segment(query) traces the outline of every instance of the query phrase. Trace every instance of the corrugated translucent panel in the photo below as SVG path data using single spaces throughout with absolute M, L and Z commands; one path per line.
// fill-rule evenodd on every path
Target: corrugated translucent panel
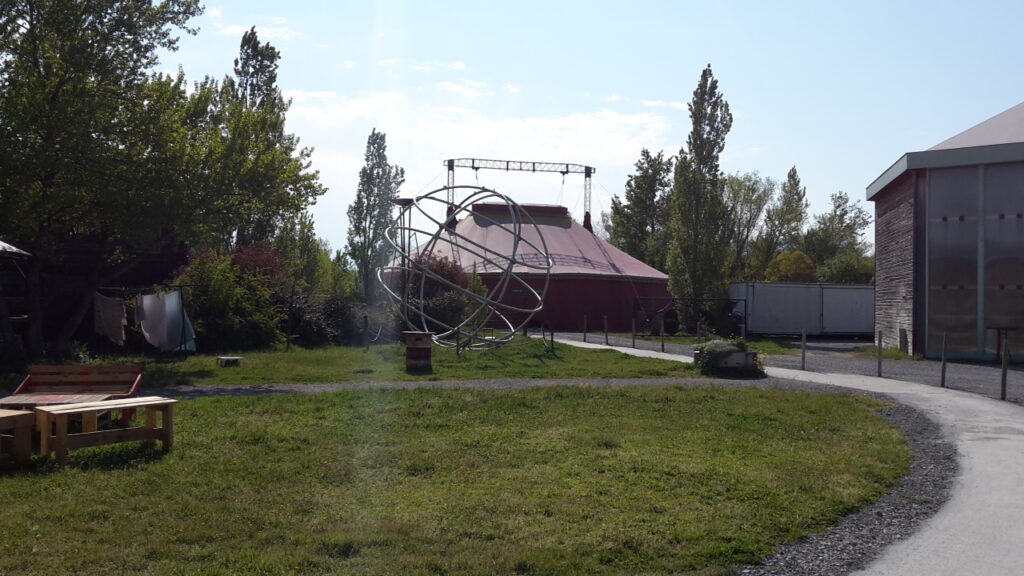
M 947 354 L 954 356 L 974 356 L 978 355 L 977 332 L 977 257 L 978 223 L 977 213 L 978 197 L 978 167 L 934 169 L 929 172 L 929 188 L 927 196 L 927 264 L 928 268 L 927 319 L 928 333 L 927 346 L 929 354 L 939 354 L 945 332 Z
M 985 168 L 984 274 L 985 281 L 984 296 L 984 320 L 987 334 L 986 343 L 989 352 L 996 353 L 997 340 L 988 333 L 997 328 L 1010 328 L 1008 334 L 1011 358 L 1024 358 L 1024 163 L 989 165 Z

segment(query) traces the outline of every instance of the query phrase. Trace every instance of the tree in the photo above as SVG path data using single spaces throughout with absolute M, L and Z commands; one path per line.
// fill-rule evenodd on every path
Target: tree
M 82 295 L 58 334 L 58 348 L 64 348 L 88 308 L 94 287 L 118 277 L 137 263 L 137 256 L 160 249 L 171 241 L 169 222 L 188 206 L 180 200 L 187 189 L 178 173 L 185 160 L 185 142 L 180 131 L 185 94 L 182 77 L 147 76 L 157 61 L 157 50 L 176 48 L 175 29 L 195 33 L 185 24 L 202 10 L 197 0 L 168 0 L 161 2 L 46 0 L 4 0 L 0 2 L 0 175 L 0 227 L 11 240 L 35 255 L 27 266 L 29 323 L 26 342 L 33 357 L 42 353 L 45 312 L 51 309 L 43 299 L 43 268 L 61 265 L 63 258 L 74 257 L 81 274 Z
M 665 247 L 668 237 L 669 193 L 671 189 L 672 157 L 666 158 L 661 151 L 655 157 L 646 149 L 642 149 L 640 159 L 635 163 L 636 173 L 628 177 L 625 189 L 625 198 L 623 202 L 616 197 L 612 198 L 609 235 L 611 243 L 625 252 L 657 269 L 665 269 Z
M 831 211 L 816 216 L 814 224 L 806 232 L 801 243 L 803 251 L 808 254 L 817 265 L 821 266 L 844 251 L 853 251 L 863 256 L 868 248 L 862 237 L 867 227 L 871 222 L 870 216 L 858 203 L 852 202 L 844 192 L 840 191 L 831 196 L 832 206 Z
M 766 279 L 770 282 L 815 282 L 816 278 L 814 265 L 810 257 L 801 251 L 784 251 L 774 258 L 767 268 L 766 273 Z
M 874 283 L 875 269 L 874 257 L 865 255 L 856 250 L 847 249 L 842 251 L 835 256 L 826 261 L 823 265 L 818 267 L 818 281 L 827 283 L 848 284 L 865 284 Z
M 389 164 L 386 153 L 386 135 L 373 129 L 368 138 L 365 155 L 365 165 L 360 171 L 356 197 L 348 209 L 349 226 L 348 237 L 348 253 L 355 264 L 364 300 L 372 303 L 375 270 L 381 265 L 386 254 L 384 243 L 386 230 L 391 220 L 392 202 L 404 181 L 404 168 Z
M 733 123 L 728 104 L 718 90 L 718 84 L 709 65 L 703 71 L 689 107 L 692 126 L 685 148 L 680 150 L 675 167 L 672 194 L 672 237 L 669 255 L 670 290 L 676 298 L 687 300 L 690 305 L 688 324 L 692 327 L 698 318 L 703 300 L 718 295 L 723 288 L 726 277 L 725 264 L 729 248 L 731 215 L 724 198 L 718 157 L 724 148 L 726 136 Z
M 234 60 L 234 77 L 226 76 L 219 85 L 209 77 L 197 89 L 208 93 L 198 97 L 208 105 L 209 119 L 204 125 L 203 143 L 207 160 L 206 173 L 210 175 L 208 189 L 212 198 L 205 205 L 209 214 L 217 216 L 211 231 L 223 247 L 271 240 L 279 226 L 287 220 L 296 218 L 325 191 L 319 180 L 318 172 L 310 169 L 312 149 L 299 146 L 299 138 L 285 131 L 286 114 L 290 107 L 276 84 L 280 53 L 269 43 L 261 43 L 253 27 L 242 35 L 239 57 Z
M 173 76 L 150 74 L 158 49 L 175 49 L 174 29 L 194 33 L 185 23 L 202 11 L 197 0 L 167 0 L 162 2 L 43 0 L 0 1 L 0 175 L 0 230 L 36 256 L 28 265 L 28 345 L 33 357 L 43 352 L 43 325 L 59 325 L 51 352 L 62 355 L 90 307 L 96 287 L 113 283 L 144 260 L 169 260 L 184 252 L 182 244 L 203 245 L 251 228 L 250 223 L 301 210 L 323 192 L 316 173 L 308 171 L 309 150 L 296 150 L 297 140 L 283 132 L 285 106 L 266 106 L 262 113 L 238 104 L 232 82 L 221 85 L 208 79 L 188 92 L 183 72 Z M 60 273 L 67 307 L 55 309 L 44 292 L 43 273 Z
M 747 277 L 755 279 L 762 278 L 769 263 L 783 250 L 791 250 L 798 247 L 806 220 L 809 204 L 806 198 L 806 188 L 802 186 L 795 165 L 789 171 L 781 189 L 781 193 L 767 209 L 765 215 L 765 222 L 761 232 L 756 238 L 751 249 L 751 257 Z
M 726 200 L 731 209 L 732 221 L 732 238 L 730 262 L 730 278 L 741 279 L 747 266 L 751 242 L 760 225 L 766 207 L 774 195 L 776 184 L 771 178 L 762 178 L 755 172 L 728 176 L 725 181 L 725 192 Z

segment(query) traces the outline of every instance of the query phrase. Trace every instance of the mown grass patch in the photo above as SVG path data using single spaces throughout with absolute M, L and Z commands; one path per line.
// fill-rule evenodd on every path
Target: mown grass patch
M 758 561 L 778 545 L 824 528 L 842 515 L 874 499 L 906 471 L 911 453 L 900 435 L 875 413 L 882 404 L 862 397 L 752 389 L 545 387 L 519 390 L 430 389 L 349 391 L 314 396 L 294 395 L 205 398 L 178 403 L 176 448 L 166 456 L 134 443 L 75 451 L 64 468 L 38 463 L 34 469 L 0 476 L 0 574 L 345 574 L 727 574 L 734 565 Z
M 452 380 L 518 378 L 576 378 L 693 377 L 698 375 L 692 364 L 635 357 L 610 350 L 583 349 L 556 343 L 553 352 L 540 340 L 518 337 L 507 345 L 495 349 L 463 352 L 459 358 L 453 350 L 434 346 L 432 351 L 433 369 L 432 374 L 407 374 L 405 368 L 405 348 L 401 345 L 376 345 L 366 349 L 359 347 L 332 347 L 313 349 L 292 348 L 286 351 L 241 352 L 245 362 L 239 367 L 219 368 L 216 355 L 198 355 L 172 360 L 156 360 L 149 358 L 108 358 L 101 361 L 115 363 L 139 363 L 144 366 L 144 386 L 160 386 L 172 384 L 243 384 Z
M 882 348 L 882 355 L 883 359 L 894 360 L 921 360 L 922 356 L 917 356 L 906 353 L 897 348 Z M 854 354 L 859 357 L 866 358 L 877 358 L 878 354 L 878 348 L 875 344 L 854 347 Z

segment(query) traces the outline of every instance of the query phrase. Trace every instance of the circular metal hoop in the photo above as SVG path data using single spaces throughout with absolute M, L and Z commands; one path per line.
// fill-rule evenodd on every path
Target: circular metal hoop
M 504 194 L 480 186 L 445 186 L 401 204 L 401 211 L 387 230 L 386 237 L 394 253 L 389 265 L 378 268 L 378 280 L 392 299 L 403 307 L 407 327 L 413 331 L 433 332 L 433 339 L 438 345 L 463 349 L 491 348 L 505 344 L 543 308 L 552 264 L 541 229 L 523 207 Z M 439 274 L 430 266 L 445 253 L 451 254 L 451 260 L 466 274 L 474 271 L 467 267 L 479 265 L 487 275 L 486 294 L 478 293 Z M 511 246 L 507 253 L 500 252 L 457 232 L 456 222 L 471 215 L 488 227 L 488 237 L 502 239 L 502 246 Z M 430 299 L 440 292 L 463 305 L 457 320 L 431 309 Z M 473 210 L 473 206 L 485 202 L 490 205 L 505 204 L 495 211 L 499 217 Z M 524 278 L 525 274 L 542 275 L 540 291 Z M 513 305 L 504 300 L 512 291 L 523 304 Z M 422 237 L 428 240 L 414 248 L 410 246 L 412 239 Z M 448 200 L 462 195 L 462 201 Z M 485 337 L 484 330 L 495 334 Z

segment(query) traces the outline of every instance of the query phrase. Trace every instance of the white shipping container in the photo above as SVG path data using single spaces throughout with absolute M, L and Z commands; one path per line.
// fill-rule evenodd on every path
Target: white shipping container
M 874 285 L 811 284 L 801 283 L 735 283 L 730 286 L 730 298 L 739 301 L 735 309 L 745 320 L 747 334 L 767 334 L 796 335 L 804 331 L 809 335 L 847 335 L 872 334 L 874 330 Z

